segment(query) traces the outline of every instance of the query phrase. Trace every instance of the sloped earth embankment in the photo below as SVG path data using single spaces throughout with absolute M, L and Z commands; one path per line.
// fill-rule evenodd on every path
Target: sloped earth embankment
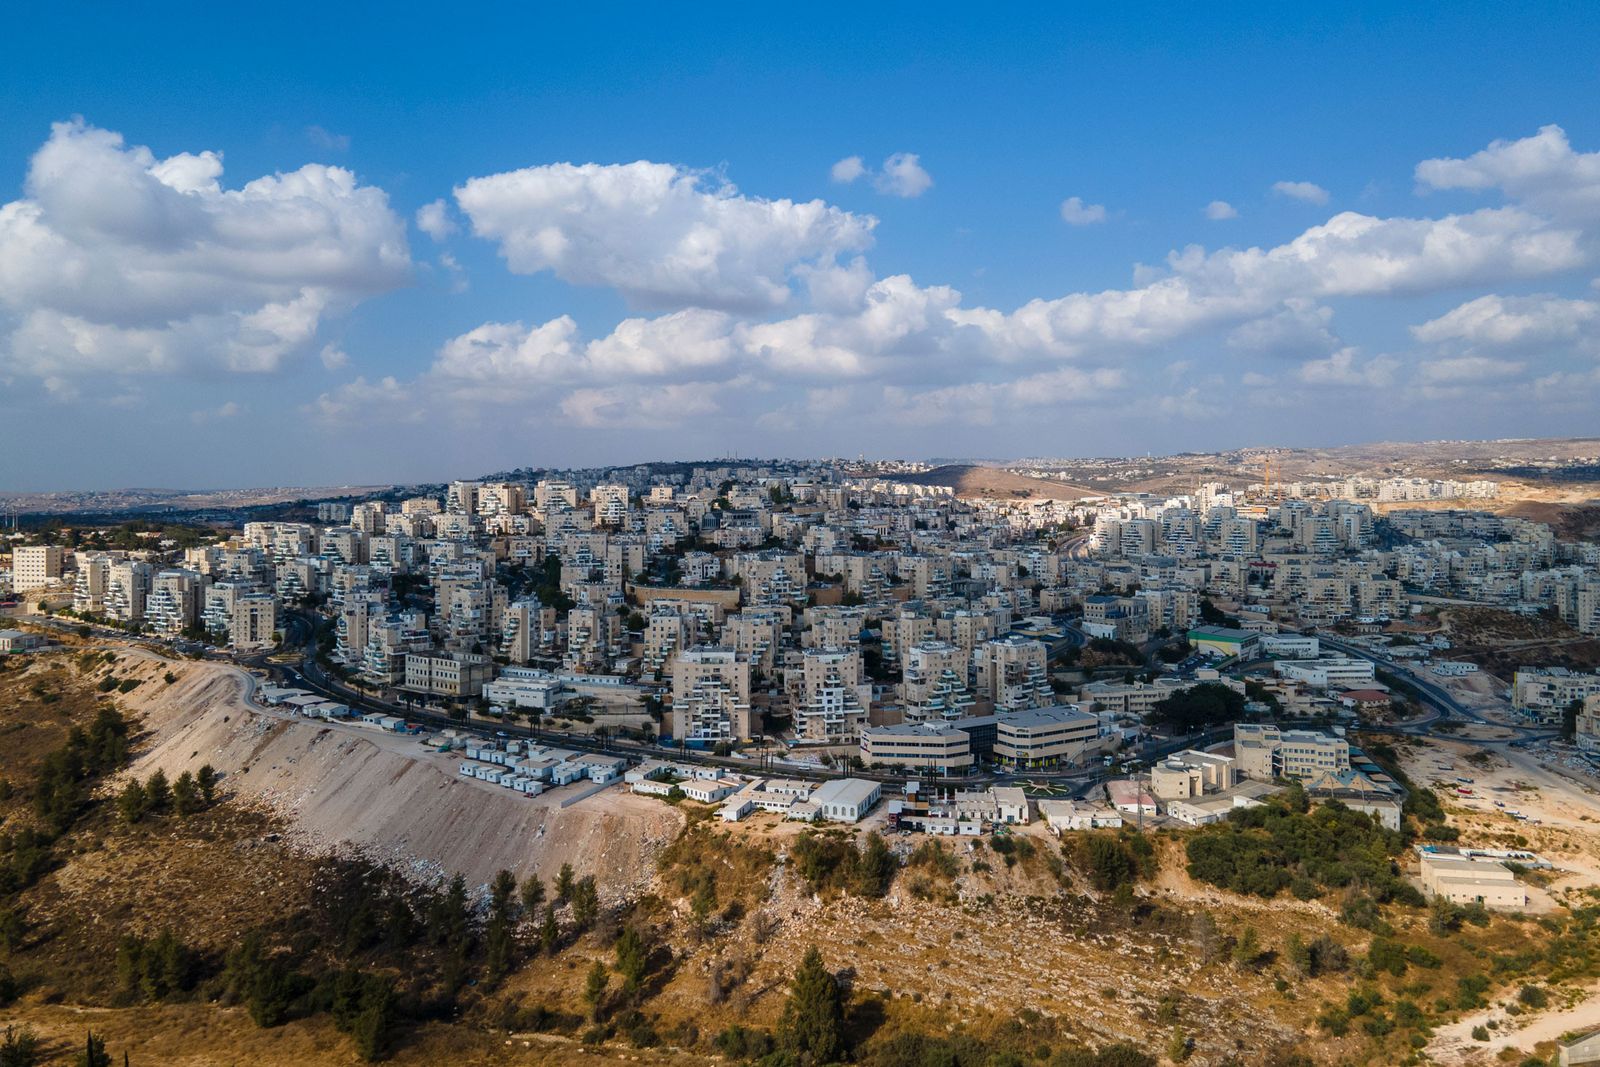
M 144 777 L 159 767 L 171 778 L 207 763 L 223 774 L 223 787 L 244 801 L 262 803 L 284 819 L 295 842 L 319 853 L 356 854 L 391 866 L 422 882 L 435 882 L 461 873 L 472 888 L 485 884 L 501 869 L 551 879 L 565 862 L 580 876 L 594 874 L 605 897 L 622 897 L 640 892 L 651 881 L 659 852 L 677 836 L 683 820 L 676 810 L 650 798 L 633 797 L 615 787 L 565 808 L 461 781 L 438 756 L 398 751 L 385 739 L 364 737 L 358 728 L 285 718 L 253 708 L 243 696 L 249 680 L 237 670 L 217 665 L 152 663 L 147 671 L 157 676 L 126 698 L 148 732 L 139 747 L 132 773 Z M 172 668 L 180 677 L 163 687 L 158 676 Z

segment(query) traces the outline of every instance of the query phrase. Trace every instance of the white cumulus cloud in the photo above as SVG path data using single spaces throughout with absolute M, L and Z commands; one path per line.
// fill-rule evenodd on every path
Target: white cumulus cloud
M 1070 225 L 1077 226 L 1091 225 L 1103 222 L 1107 219 L 1107 210 L 1103 205 L 1084 202 L 1079 196 L 1072 196 L 1063 201 L 1060 207 L 1061 218 Z
M 457 204 L 470 221 L 474 234 L 495 241 L 511 271 L 528 274 L 548 270 L 569 283 L 613 287 L 636 305 L 648 307 L 694 306 L 749 310 L 779 308 L 790 299 L 790 275 L 802 264 L 829 263 L 842 254 L 859 252 L 870 246 L 876 219 L 847 212 L 818 200 L 803 202 L 748 197 L 715 176 L 670 165 L 643 161 L 621 165 L 559 163 L 471 179 L 455 190 Z
M 1563 128 L 1549 124 L 1530 137 L 1514 140 L 1496 140 L 1484 149 L 1464 159 L 1440 158 L 1423 161 L 1414 169 L 1417 183 L 1421 190 L 1484 190 L 1497 187 L 1510 197 L 1532 207 L 1566 217 L 1578 217 L 1592 221 L 1600 218 L 1600 152 L 1578 153 L 1573 150 Z
M 854 155 L 838 160 L 830 169 L 831 180 L 837 183 L 846 184 L 852 183 L 866 174 L 867 170 L 860 155 Z
M 873 180 L 874 186 L 879 192 L 903 198 L 914 198 L 919 196 L 934 184 L 931 176 L 922 166 L 916 153 L 898 152 L 887 157 Z
M 407 281 L 411 265 L 403 227 L 381 189 L 361 185 L 347 169 L 317 165 L 256 179 L 235 190 L 222 187 L 222 155 L 210 151 L 158 159 L 147 148 L 127 146 L 119 134 L 75 121 L 57 124 L 31 161 L 23 198 L 0 206 L 0 329 L 4 329 L 4 362 L 25 373 L 59 380 L 87 372 L 134 373 L 216 368 L 247 372 L 270 371 L 310 346 L 324 317 Z
M 1212 200 L 1204 210 L 1204 214 L 1207 219 L 1214 221 L 1222 221 L 1238 218 L 1238 211 L 1229 203 L 1222 200 Z
M 1439 317 L 1411 328 L 1412 334 L 1418 341 L 1429 344 L 1457 342 L 1474 347 L 1508 348 L 1573 341 L 1600 325 L 1600 302 L 1561 298 L 1551 295 L 1512 297 L 1490 294 L 1467 302 Z
M 1330 195 L 1326 189 L 1314 183 L 1305 181 L 1277 181 L 1271 187 L 1273 192 L 1285 197 L 1319 205 L 1326 204 Z
M 449 207 L 446 201 L 440 198 L 418 209 L 415 216 L 417 228 L 437 242 L 441 242 L 458 231 L 458 226 L 451 216 Z

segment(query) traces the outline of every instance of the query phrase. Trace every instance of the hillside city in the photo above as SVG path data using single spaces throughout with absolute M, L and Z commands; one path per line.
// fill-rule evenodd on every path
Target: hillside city
M 39 517 L 8 532 L 0 653 L 41 664 L 84 645 L 242 674 L 242 701 L 173 704 L 150 758 L 165 764 L 177 743 L 244 761 L 226 783 L 271 760 L 273 778 L 237 782 L 238 796 L 437 884 L 453 869 L 488 885 L 490 857 L 405 840 L 412 835 L 312 799 L 375 752 L 468 790 L 447 803 L 452 820 L 473 809 L 509 866 L 525 864 L 498 797 L 535 801 L 539 835 L 586 810 L 631 824 L 640 804 L 662 804 L 701 819 L 797 850 L 818 893 L 832 870 L 940 868 L 984 840 L 1012 866 L 1047 834 L 1102 892 L 1124 882 L 1098 865 L 1142 867 L 1151 834 L 1239 833 L 1248 814 L 1327 808 L 1345 848 L 1375 827 L 1409 850 L 1380 863 L 1377 896 L 1525 921 L 1600 883 L 1573 841 L 1534 835 L 1569 820 L 1600 781 L 1600 545 L 1505 512 L 1499 481 L 1367 476 L 1272 482 L 1270 466 L 1239 482 L 1195 481 L 1191 492 L 1070 490 L 1036 464 L 1001 477 L 980 468 L 836 461 L 726 461 L 511 474 L 438 486 L 134 519 Z M 1188 877 L 1242 893 L 1319 895 L 1324 874 L 1283 859 L 1253 870 L 1237 838 L 1188 839 Z M 651 881 L 648 862 L 588 860 L 590 893 L 625 909 Z M 809 859 L 819 839 L 789 828 L 841 826 L 860 849 Z M 323 735 L 340 738 L 337 762 L 313 773 L 297 768 Z M 521 869 L 530 887 L 558 856 L 567 879 L 576 854 L 566 845 Z M 1168 1058 L 1186 1060 L 1206 1043 L 1180 1027 Z M 143 676 L 105 673 L 99 692 L 135 692 Z M 925 876 L 904 874 L 914 896 L 932 893 Z M 1518 771 L 1540 770 L 1542 803 Z M 260 737 L 294 747 L 264 757 Z M 396 803 L 398 823 L 428 809 Z

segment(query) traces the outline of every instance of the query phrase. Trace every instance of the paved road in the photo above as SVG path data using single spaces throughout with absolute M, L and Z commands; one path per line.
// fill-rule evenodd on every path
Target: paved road
M 1557 735 L 1555 730 L 1520 726 L 1491 721 L 1460 703 L 1441 685 L 1358 646 L 1319 634 L 1320 643 L 1336 651 L 1370 661 L 1414 687 L 1421 702 L 1433 712 L 1429 717 L 1397 725 L 1398 732 L 1416 735 L 1431 735 L 1439 732 L 1433 727 L 1440 720 L 1501 728 L 1514 732 L 1515 737 L 1497 742 L 1446 734 L 1451 739 L 1466 743 L 1490 745 L 1547 738 Z

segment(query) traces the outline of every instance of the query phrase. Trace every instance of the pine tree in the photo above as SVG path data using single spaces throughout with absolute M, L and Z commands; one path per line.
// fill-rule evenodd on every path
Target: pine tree
M 1246 926 L 1242 931 L 1233 949 L 1233 959 L 1236 965 L 1247 968 L 1253 966 L 1262 954 L 1262 948 L 1257 934 L 1252 926 Z
M 217 779 L 217 773 L 210 764 L 205 764 L 199 770 L 196 776 L 196 782 L 201 792 L 204 803 L 208 806 L 214 802 Z
M 622 991 L 630 1000 L 637 995 L 641 987 L 647 971 L 649 950 L 644 940 L 634 927 L 630 926 L 623 931 L 615 946 L 616 968 L 622 979 Z
M 515 877 L 509 870 L 502 869 L 497 874 L 491 886 L 491 913 L 504 913 L 508 918 L 513 917 L 511 909 L 517 898 L 516 893 L 517 885 Z
M 105 1047 L 104 1040 L 96 1036 L 90 1031 L 87 1035 L 85 1046 L 77 1055 L 74 1060 L 76 1067 L 111 1067 L 111 1058 Z
M 864 849 L 856 858 L 852 890 L 859 896 L 882 897 L 887 891 L 899 864 L 879 833 L 873 832 L 867 835 Z
M 119 818 L 127 825 L 132 825 L 142 820 L 147 807 L 147 800 L 144 787 L 136 780 L 130 778 L 118 797 L 117 806 Z
M 552 955 L 557 949 L 560 931 L 556 916 L 556 905 L 552 903 L 545 908 L 544 917 L 539 932 L 539 942 L 541 951 L 546 955 Z
M 486 931 L 486 965 L 489 981 L 495 984 L 511 971 L 513 960 L 516 897 L 516 880 L 508 870 L 502 870 L 497 875 L 491 889 L 490 919 Z
M 609 981 L 609 973 L 603 962 L 595 960 L 588 974 L 584 996 L 585 1001 L 590 1005 L 591 1016 L 595 1023 L 599 1021 Z
M 573 893 L 575 881 L 575 875 L 570 863 L 563 863 L 559 871 L 555 884 L 556 898 L 558 903 L 567 903 Z
M 201 809 L 203 802 L 192 772 L 184 771 L 175 782 L 173 788 L 173 803 L 176 814 L 185 818 Z
M 167 777 L 159 767 L 147 781 L 144 789 L 149 813 L 160 815 L 169 810 L 172 802 L 172 793 Z
M 0 1041 L 0 1067 L 34 1067 L 42 1061 L 43 1056 L 37 1036 L 31 1028 L 25 1027 L 19 1028 L 8 1024 Z
M 525 915 L 530 919 L 537 915 L 545 899 L 545 885 L 536 875 L 530 875 L 523 883 L 521 889 L 521 898 Z
M 592 928 L 599 916 L 599 901 L 595 878 L 591 876 L 586 876 L 578 881 L 571 894 L 571 900 L 574 924 L 580 932 Z
M 790 996 L 782 1017 L 779 1030 L 783 1046 L 803 1064 L 827 1064 L 842 1060 L 845 1054 L 842 995 L 836 977 L 827 970 L 819 950 L 812 945 L 791 982 Z
M 366 980 L 358 1012 L 353 1021 L 350 1032 L 358 1054 L 364 1061 L 371 1062 L 381 1059 L 387 1052 L 394 1019 L 394 995 L 389 979 L 381 976 L 369 976 Z

